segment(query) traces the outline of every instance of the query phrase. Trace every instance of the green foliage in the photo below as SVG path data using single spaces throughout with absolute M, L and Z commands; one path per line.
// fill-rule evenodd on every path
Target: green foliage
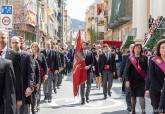
M 133 38 L 135 37 L 131 36 L 128 36 L 128 37 L 123 47 L 123 49 L 129 48 L 130 44 L 134 43 L 133 42 Z
M 151 37 L 145 46 L 146 47 L 150 48 L 151 49 L 155 46 L 158 41 L 163 38 L 163 36 L 162 38 L 164 31 L 165 33 L 164 29 L 159 29 L 164 27 L 162 25 L 161 24 L 158 30 L 157 28 L 154 33 L 153 33 Z M 161 16 L 159 20 L 162 20 L 162 18 L 164 23 L 165 21 L 165 19 Z
M 153 35 L 151 37 L 147 43 L 145 47 L 152 49 L 161 38 L 162 40 L 162 37 L 161 37 L 163 34 L 163 30 L 161 29 L 157 29 Z
M 90 32 L 90 37 L 91 43 L 92 45 L 95 41 L 96 42 L 97 33 L 93 30 Z

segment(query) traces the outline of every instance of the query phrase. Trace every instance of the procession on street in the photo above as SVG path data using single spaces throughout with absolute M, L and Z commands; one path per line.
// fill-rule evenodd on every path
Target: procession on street
M 165 11 L 165 0 L 0 0 L 0 114 L 165 114 Z

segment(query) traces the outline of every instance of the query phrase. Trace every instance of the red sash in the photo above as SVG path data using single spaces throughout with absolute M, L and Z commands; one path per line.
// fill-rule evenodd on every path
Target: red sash
M 110 70 L 110 65 L 104 65 L 104 70 Z
M 137 61 L 135 57 L 131 56 L 129 58 L 132 64 L 139 74 L 142 76 L 145 81 L 146 79 L 146 74 L 139 64 L 137 66 Z
M 152 59 L 152 60 L 161 70 L 162 71 L 164 72 L 165 75 L 165 62 L 163 62 L 161 58 L 157 56 L 154 56 Z

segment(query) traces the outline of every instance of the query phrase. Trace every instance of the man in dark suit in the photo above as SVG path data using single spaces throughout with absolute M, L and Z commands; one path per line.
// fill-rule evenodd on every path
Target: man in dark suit
M 14 89 L 15 85 L 15 76 L 13 66 L 11 61 L 1 58 L 1 52 L 0 55 L 0 114 L 15 114 L 16 110 L 16 105 L 15 105 L 16 103 L 15 88 Z
M 119 80 L 122 81 L 123 81 L 122 87 L 124 91 L 125 89 L 126 96 L 127 110 L 129 112 L 131 112 L 131 97 L 130 88 L 126 88 L 125 86 L 125 82 L 124 71 L 126 66 L 126 62 L 131 54 L 132 55 L 133 55 L 132 51 L 134 46 L 134 44 L 131 44 L 129 48 L 129 53 L 122 56 L 122 61 L 120 70 L 119 75 Z
M 62 84 L 63 74 L 64 69 L 65 65 L 64 59 L 64 55 L 63 51 L 61 47 L 58 48 L 59 54 L 59 61 L 60 59 L 59 63 L 60 61 L 59 66 L 59 71 L 58 76 L 57 87 L 59 90 L 59 86 Z
M 85 98 L 86 96 L 86 100 L 87 104 L 89 101 L 89 97 L 91 86 L 91 78 L 90 73 L 92 69 L 93 62 L 93 58 L 92 53 L 89 49 L 88 51 L 88 48 L 87 48 L 89 44 L 85 42 L 83 44 L 83 53 L 85 60 L 86 65 L 85 69 L 87 70 L 87 88 L 85 93 L 85 83 L 83 84 L 81 84 L 80 89 L 81 100 L 81 104 L 85 104 Z
M 101 56 L 99 61 L 99 65 L 100 73 L 103 77 L 103 89 L 104 99 L 107 99 L 107 92 L 110 97 L 111 95 L 111 89 L 113 81 L 113 76 L 116 70 L 116 66 L 114 53 L 113 55 L 111 51 L 111 50 L 107 44 L 105 44 L 104 47 L 104 52 Z
M 21 59 L 19 54 L 14 52 L 14 51 L 8 48 L 7 45 L 7 41 L 8 41 L 7 37 L 8 33 L 4 31 L 0 31 L 0 50 L 2 51 L 1 53 L 1 57 L 6 59 L 11 60 L 14 68 L 15 78 L 16 82 L 15 84 L 16 100 L 16 104 L 17 108 L 20 108 L 22 104 L 22 100 L 23 96 L 22 94 L 23 92 L 23 88 L 22 90 L 23 86 L 22 81 L 21 71 L 20 73 L 21 69 L 21 65 L 20 60 Z
M 35 75 L 34 70 L 34 69 L 31 56 L 26 52 L 22 50 L 21 49 L 20 47 L 21 43 L 19 37 L 15 36 L 11 38 L 11 45 L 12 49 L 21 55 L 21 61 L 20 59 L 21 65 L 21 69 L 20 71 L 22 75 L 23 91 L 23 106 L 20 108 L 19 113 L 20 114 L 30 114 L 30 101 L 31 101 L 30 97 L 32 93 L 34 85 L 35 85 L 34 80 Z
M 50 41 L 47 41 L 45 45 L 46 48 L 40 52 L 44 54 L 48 65 L 48 77 L 46 87 L 45 100 L 49 99 L 48 100 L 49 104 L 50 103 L 52 99 L 52 83 L 54 79 L 57 83 L 58 78 L 57 80 L 58 76 L 57 75 L 59 72 L 59 67 L 57 55 L 56 51 L 55 51 L 51 49 L 51 45 Z M 57 91 L 55 90 L 54 90 L 55 92 Z

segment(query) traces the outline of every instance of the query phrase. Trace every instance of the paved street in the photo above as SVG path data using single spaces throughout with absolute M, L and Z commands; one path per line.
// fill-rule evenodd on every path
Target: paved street
M 106 99 L 108 100 L 103 100 L 102 88 L 101 90 L 96 89 L 95 84 L 92 85 L 92 88 L 90 96 L 90 103 L 86 103 L 84 106 L 80 105 L 80 98 L 78 97 L 74 98 L 72 92 L 72 78 L 70 77 L 65 77 L 63 82 L 63 86 L 59 89 L 57 94 L 53 94 L 53 99 L 52 103 L 43 103 L 43 100 L 41 104 L 41 109 L 39 113 L 40 114 L 127 114 L 127 111 L 125 111 L 126 107 L 126 105 L 124 101 L 124 96 L 121 96 L 121 84 L 119 83 L 115 80 L 113 85 L 112 96 L 113 97 Z M 146 99 L 147 109 L 147 114 L 151 114 L 151 106 L 149 105 L 150 103 L 148 99 Z M 139 113 L 136 114 L 140 114 L 140 111 L 139 105 L 137 106 L 139 110 L 137 110 Z M 42 95 L 42 101 L 44 97 Z

